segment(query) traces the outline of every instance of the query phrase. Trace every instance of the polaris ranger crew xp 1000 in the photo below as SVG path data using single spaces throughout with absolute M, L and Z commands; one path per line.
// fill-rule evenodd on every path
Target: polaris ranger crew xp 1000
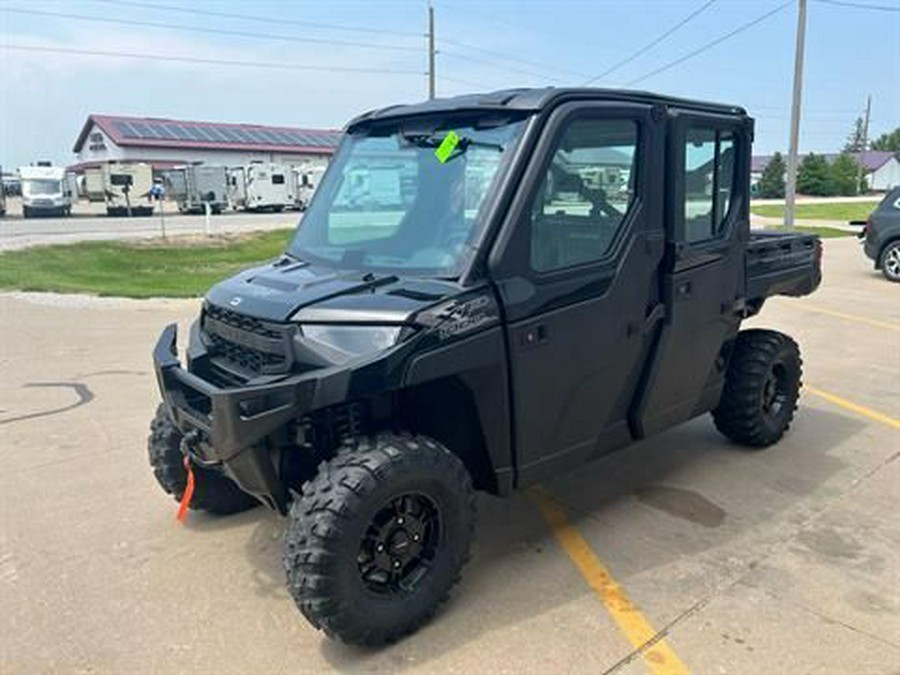
M 738 330 L 742 320 L 757 313 L 770 295 L 807 295 L 820 284 L 820 241 L 810 234 L 749 232 L 749 178 L 753 120 L 739 107 L 620 91 L 552 88 L 471 95 L 369 112 L 353 120 L 284 255 L 212 287 L 188 339 L 185 366 L 177 357 L 175 325 L 165 328 L 153 353 L 162 399 L 148 447 L 153 470 L 163 489 L 190 508 L 223 514 L 262 503 L 288 517 L 283 554 L 288 586 L 300 610 L 313 625 L 350 643 L 380 644 L 420 627 L 446 597 L 468 556 L 475 518 L 475 489 L 503 496 L 709 411 L 719 431 L 736 443 L 761 449 L 778 441 L 790 425 L 799 395 L 802 359 L 792 338 L 771 330 Z

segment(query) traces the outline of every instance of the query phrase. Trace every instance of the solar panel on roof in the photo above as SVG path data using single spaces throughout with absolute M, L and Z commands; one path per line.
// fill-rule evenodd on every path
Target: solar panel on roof
M 138 137 L 139 135 L 136 130 L 132 127 L 130 123 L 123 121 L 117 121 L 113 123 L 116 128 L 121 132 L 123 136 L 127 138 L 131 138 Z

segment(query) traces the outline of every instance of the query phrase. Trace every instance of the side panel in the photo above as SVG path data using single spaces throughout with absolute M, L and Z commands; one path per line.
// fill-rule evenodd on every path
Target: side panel
M 451 378 L 461 383 L 471 397 L 475 408 L 484 444 L 499 494 L 509 493 L 513 484 L 513 465 L 509 429 L 510 412 L 509 408 L 507 363 L 505 342 L 502 328 L 498 325 L 471 336 L 459 339 L 415 357 L 411 360 L 403 379 L 403 387 L 414 387 Z M 442 413 L 451 419 L 463 412 L 449 408 Z

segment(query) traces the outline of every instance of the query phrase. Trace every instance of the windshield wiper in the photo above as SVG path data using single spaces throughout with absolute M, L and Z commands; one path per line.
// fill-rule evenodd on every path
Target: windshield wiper
M 470 146 L 494 149 L 502 153 L 506 147 L 502 144 L 479 140 L 461 136 L 459 142 L 454 150 L 454 154 L 450 156 L 450 159 L 465 153 Z M 401 135 L 405 141 L 417 147 L 424 148 L 436 148 L 440 146 L 445 137 L 438 137 L 432 134 L 411 133 L 407 134 L 405 133 Z

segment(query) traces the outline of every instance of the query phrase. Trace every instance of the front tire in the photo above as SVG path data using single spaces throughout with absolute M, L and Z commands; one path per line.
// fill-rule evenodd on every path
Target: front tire
M 900 282 L 900 240 L 889 243 L 881 253 L 879 261 L 879 266 L 886 279 L 893 282 Z
M 164 405 L 160 405 L 151 424 L 151 433 L 148 440 L 149 461 L 158 482 L 165 492 L 173 496 L 176 502 L 181 501 L 187 482 L 187 472 L 184 466 L 184 458 L 180 449 L 182 434 L 169 418 Z M 215 472 L 194 466 L 193 470 L 195 478 L 195 489 L 188 508 L 195 510 L 203 510 L 216 515 L 229 515 L 260 505 L 256 499 L 243 491 L 230 479 Z
M 314 626 L 347 643 L 373 645 L 391 642 L 417 629 L 430 618 L 456 582 L 468 557 L 475 519 L 475 497 L 470 477 L 459 458 L 429 437 L 385 434 L 362 440 L 352 449 L 322 464 L 315 478 L 303 486 L 303 494 L 292 503 L 285 539 L 284 560 L 289 590 L 301 612 Z
M 770 330 L 752 329 L 738 333 L 725 379 L 725 384 L 719 404 L 712 412 L 716 428 L 734 442 L 754 448 L 768 447 L 780 440 L 792 422 L 802 384 L 802 361 L 797 343 L 787 335 Z

